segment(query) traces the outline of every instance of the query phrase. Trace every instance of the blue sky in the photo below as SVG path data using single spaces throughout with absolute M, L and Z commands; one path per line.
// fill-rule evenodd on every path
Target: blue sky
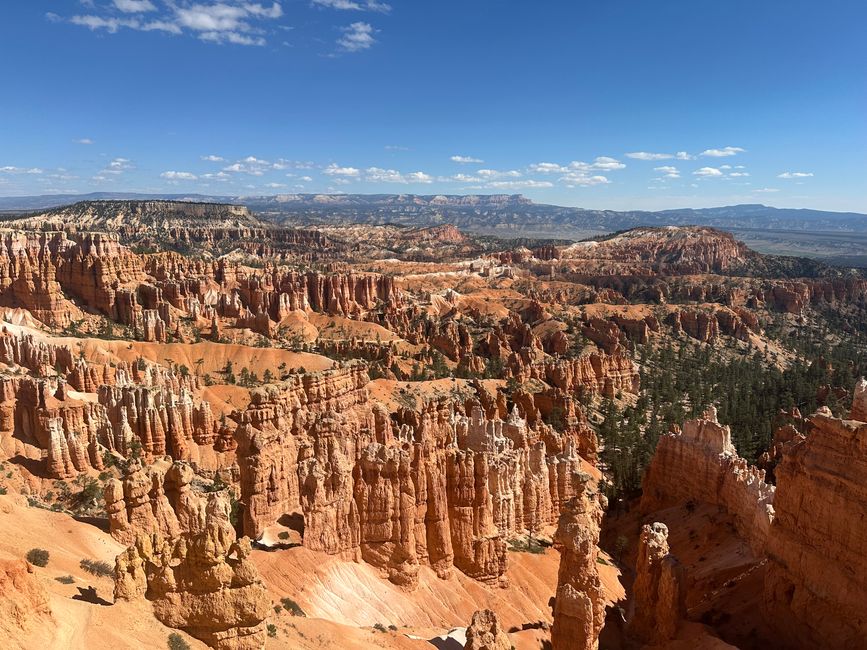
M 0 13 L 0 195 L 104 191 L 127 191 L 254 195 L 302 192 L 425 193 L 522 193 L 538 201 L 595 208 L 647 209 L 751 203 L 867 212 L 867 3 L 862 0 L 575 0 L 556 2 L 381 0 L 88 0 L 5 0 Z

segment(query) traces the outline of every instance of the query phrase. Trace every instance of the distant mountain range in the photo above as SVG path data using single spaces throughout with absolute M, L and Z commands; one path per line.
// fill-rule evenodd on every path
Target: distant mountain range
M 0 197 L 0 212 L 35 212 L 81 201 L 151 199 L 227 203 L 245 205 L 264 219 L 287 224 L 345 223 L 398 224 L 417 227 L 451 223 L 464 230 L 511 236 L 529 234 L 572 237 L 577 233 L 618 231 L 640 226 L 691 225 L 711 226 L 731 230 L 763 230 L 844 233 L 867 233 L 867 215 L 858 213 L 778 208 L 755 204 L 711 208 L 641 211 L 592 210 L 535 203 L 522 195 L 290 194 L 267 196 L 233 196 L 178 194 L 93 193 L 84 195 L 52 195 L 21 197 Z

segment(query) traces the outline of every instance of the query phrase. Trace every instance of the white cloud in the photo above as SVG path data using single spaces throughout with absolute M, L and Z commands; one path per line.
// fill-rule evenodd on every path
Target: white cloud
M 501 171 L 490 169 L 480 169 L 475 173 L 480 177 L 488 181 L 509 178 L 518 178 L 522 176 L 521 172 L 515 170 Z
M 270 182 L 265 185 L 265 187 L 272 189 L 278 189 L 287 187 L 286 184 L 278 183 L 274 182 Z
M 223 172 L 242 173 L 254 176 L 261 176 L 272 168 L 272 163 L 266 160 L 260 159 L 254 156 L 247 156 L 247 157 L 230 165 L 223 168 Z
M 602 156 L 604 157 L 597 157 L 594 162 L 589 168 L 594 169 L 609 171 L 624 169 L 626 165 L 613 158 Z
M 397 183 L 406 184 L 429 184 L 433 182 L 433 177 L 425 173 L 420 171 L 403 174 L 397 170 L 385 169 L 375 167 L 371 167 L 365 170 L 365 180 L 372 182 Z
M 31 168 L 22 168 L 14 166 L 5 166 L 0 168 L 0 173 L 13 174 L 21 174 L 38 175 L 43 174 L 43 169 L 35 167 Z
M 397 145 L 385 145 L 384 149 L 388 151 L 410 151 L 410 148 L 405 146 Z
M 545 162 L 530 164 L 530 170 L 536 173 L 567 173 L 567 168 L 555 163 Z
M 195 174 L 188 172 L 170 171 L 166 171 L 162 173 L 161 172 L 160 177 L 172 181 L 191 181 L 199 179 Z
M 705 178 L 717 177 L 721 177 L 725 174 L 719 169 L 711 167 L 703 167 L 693 172 L 694 175 Z
M 625 153 L 626 157 L 639 160 L 650 161 L 656 161 L 674 158 L 674 154 L 662 153 L 653 153 L 640 151 L 638 152 Z
M 389 4 L 375 0 L 367 0 L 364 2 L 357 2 L 353 0 L 312 0 L 312 5 L 327 8 L 342 10 L 367 11 L 386 13 L 390 12 L 392 7 Z
M 133 168 L 132 162 L 128 159 L 119 157 L 112 160 L 100 173 L 103 174 L 107 173 L 117 175 L 121 174 L 125 171 Z
M 143 20 L 137 14 L 160 11 L 153 0 L 112 0 L 112 8 L 124 15 L 119 16 L 115 13 L 100 11 L 95 3 L 87 5 L 96 13 L 85 15 L 76 15 L 69 18 L 68 22 L 94 30 L 104 30 L 110 33 L 116 33 L 123 28 L 146 32 L 159 31 L 179 36 L 186 30 L 195 34 L 202 41 L 253 46 L 266 45 L 262 21 L 275 20 L 283 15 L 281 3 L 262 4 L 237 0 L 225 2 L 176 3 L 172 1 L 165 1 L 166 9 L 158 13 L 153 20 Z M 49 12 L 46 17 L 53 22 L 62 22 L 65 18 Z
M 206 156 L 201 156 L 201 159 L 205 161 L 212 162 L 225 162 L 225 159 L 223 157 L 216 155 L 204 155 Z
M 89 145 L 93 144 L 93 141 L 89 138 L 79 138 L 81 139 L 77 139 L 73 140 L 74 143 L 84 145 Z
M 350 52 L 355 52 L 368 49 L 376 42 L 373 36 L 373 28 L 369 23 L 363 22 L 356 22 L 346 27 L 342 28 L 343 34 L 337 41 L 338 46 L 345 51 Z
M 203 174 L 200 178 L 210 180 L 215 180 L 221 182 L 226 182 L 232 179 L 232 175 L 223 171 L 219 171 L 221 172 Z
M 469 156 L 454 155 L 450 157 L 450 161 L 457 163 L 466 164 L 470 163 L 481 164 L 485 161 L 478 158 Z
M 740 147 L 734 147 L 728 146 L 721 149 L 707 149 L 700 154 L 701 156 L 712 157 L 728 157 L 737 155 L 737 154 L 745 152 L 746 150 Z
M 305 182 L 312 182 L 313 180 L 313 178 L 309 176 L 303 176 L 298 179 L 299 180 Z
M 754 192 L 759 193 L 772 193 L 779 192 L 780 190 L 776 188 L 760 188 L 762 189 L 757 189 L 753 190 Z
M 360 176 L 360 170 L 353 167 L 343 167 L 339 166 L 334 163 L 332 163 L 322 171 L 323 173 L 330 176 L 350 177 L 354 178 Z
M 811 172 L 785 172 L 778 175 L 777 177 L 783 179 L 788 179 L 805 178 L 812 177 L 815 175 Z
M 694 157 L 689 154 L 688 152 L 683 151 L 679 151 L 675 154 L 675 158 L 679 160 L 692 160 Z
M 156 7 L 148 0 L 113 0 L 113 3 L 116 8 L 122 12 L 127 13 L 137 13 L 155 11 Z
M 610 180 L 606 176 L 600 175 L 589 175 L 585 172 L 573 172 L 562 176 L 559 180 L 565 184 L 568 188 L 591 186 L 609 184 Z
M 749 177 L 751 175 L 747 172 L 741 172 L 737 171 L 735 172 L 731 172 L 728 176 L 735 178 L 745 177 Z
M 107 18 L 95 15 L 76 15 L 69 18 L 70 23 L 88 28 L 92 31 L 103 29 L 112 34 L 117 33 L 121 27 L 141 31 L 161 31 L 177 35 L 182 33 L 181 29 L 176 23 L 160 20 L 143 22 L 136 18 L 130 18 L 126 19 L 110 17 Z
M 676 167 L 672 166 L 661 166 L 659 167 L 655 167 L 654 170 L 662 173 L 664 178 L 671 179 L 676 179 L 680 178 L 680 172 Z
M 506 189 L 510 190 L 525 189 L 548 188 L 553 187 L 553 182 L 528 179 L 527 180 L 513 181 L 496 181 L 487 183 L 485 187 L 493 189 Z
M 481 182 L 482 179 L 477 176 L 469 175 L 460 173 L 444 179 L 442 180 L 464 183 Z
M 592 171 L 614 171 L 624 169 L 626 165 L 611 157 L 602 156 L 596 158 L 593 163 L 588 163 L 581 161 L 573 161 L 566 165 L 561 165 L 554 163 L 546 162 L 531 164 L 528 168 L 535 173 L 553 173 L 568 174 L 581 173 L 586 174 Z

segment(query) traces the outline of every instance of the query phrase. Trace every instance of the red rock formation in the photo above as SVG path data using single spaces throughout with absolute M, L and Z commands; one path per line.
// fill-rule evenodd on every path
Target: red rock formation
M 540 430 L 531 430 L 515 411 L 505 420 L 487 419 L 478 404 L 470 404 L 471 417 L 455 415 L 449 401 L 426 402 L 419 412 L 402 409 L 390 419 L 387 412 L 368 403 L 364 366 L 354 365 L 291 379 L 279 388 L 256 392 L 248 409 L 235 415 L 245 532 L 256 537 L 285 514 L 302 512 L 304 520 L 303 545 L 315 550 L 361 558 L 379 568 L 395 583 L 412 589 L 417 583 L 418 564 L 428 563 L 444 578 L 453 566 L 470 576 L 490 584 L 503 583 L 506 566 L 506 540 L 554 522 L 557 512 L 554 505 L 576 494 L 576 469 L 581 466 L 574 442 L 566 444 L 552 433 L 541 439 Z M 548 438 L 562 446 L 549 455 L 545 448 Z
M 466 629 L 466 639 L 465 650 L 512 650 L 513 646 L 506 632 L 500 624 L 495 612 L 487 609 L 474 612 L 470 626 Z
M 255 566 L 250 560 L 251 545 L 248 538 L 236 539 L 232 528 L 211 521 L 203 532 L 187 533 L 171 540 L 158 533 L 139 535 L 134 544 L 117 557 L 115 569 L 115 600 L 133 600 L 144 597 L 152 603 L 155 617 L 165 625 L 183 630 L 216 650 L 262 650 L 265 646 L 267 617 L 271 608 L 266 589 Z
M 0 633 L 4 639 L 15 639 L 23 632 L 28 630 L 40 620 L 50 619 L 51 611 L 48 593 L 35 574 L 32 566 L 26 561 L 19 559 L 1 559 L 0 564 Z
M 737 454 L 731 440 L 729 427 L 718 424 L 715 410 L 711 406 L 702 418 L 685 422 L 682 432 L 667 434 L 661 437 L 644 479 L 641 512 L 648 513 L 692 501 L 704 502 L 721 507 L 731 514 L 742 537 L 748 541 L 757 555 L 763 555 L 774 512 L 774 487 L 765 483 L 765 472 L 751 466 Z
M 795 648 L 862 648 L 867 638 L 867 618 L 864 614 L 864 604 L 867 600 L 867 564 L 863 550 L 867 544 L 867 489 L 863 478 L 867 475 L 867 423 L 833 418 L 827 409 L 822 409 L 810 419 L 810 435 L 798 439 L 788 448 L 776 470 L 777 492 L 774 504 L 776 514 L 770 533 L 768 548 L 769 562 L 765 585 L 765 600 L 768 619 L 778 631 L 782 643 Z
M 138 535 L 157 531 L 168 539 L 176 537 L 181 533 L 198 533 L 203 531 L 208 523 L 225 515 L 225 520 L 220 523 L 228 525 L 229 497 L 225 491 L 207 493 L 194 490 L 192 486 L 194 475 L 192 468 L 185 463 L 160 460 L 144 468 L 138 463 L 131 463 L 123 480 L 111 479 L 105 484 L 104 495 L 109 522 L 110 535 L 122 543 L 133 544 Z
M 605 615 L 604 597 L 597 566 L 599 533 L 605 502 L 602 495 L 587 494 L 586 489 L 565 503 L 558 525 L 555 540 L 559 545 L 561 555 L 554 609 L 554 618 L 551 641 L 553 650 L 595 650 L 598 646 L 598 638 L 604 623 Z
M 863 377 L 858 380 L 855 386 L 850 414 L 850 419 L 862 422 L 867 421 L 867 381 Z
M 680 624 L 686 615 L 686 597 L 684 569 L 669 552 L 668 539 L 668 529 L 662 522 L 642 527 L 637 556 L 636 577 L 633 588 L 634 615 L 629 626 L 629 635 L 645 643 L 659 644 L 674 638 Z
M 639 389 L 639 375 L 637 366 L 631 358 L 624 353 L 609 355 L 599 352 L 593 352 L 574 359 L 546 359 L 521 368 L 517 376 L 522 380 L 538 379 L 575 396 L 583 394 L 614 397 L 617 391 L 636 394 Z

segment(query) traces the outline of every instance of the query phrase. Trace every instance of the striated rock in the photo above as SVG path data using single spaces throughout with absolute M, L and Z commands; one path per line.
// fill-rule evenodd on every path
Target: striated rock
M 416 586 L 419 565 L 426 562 L 444 579 L 454 567 L 473 578 L 491 584 L 505 584 L 508 538 L 538 531 L 556 520 L 557 505 L 578 493 L 580 460 L 575 439 L 556 435 L 543 425 L 533 431 L 515 409 L 506 420 L 488 419 L 478 403 L 467 404 L 471 416 L 462 416 L 448 399 L 426 402 L 417 410 L 402 409 L 393 414 L 371 404 L 366 390 L 367 377 L 362 365 L 356 364 L 291 379 L 278 386 L 255 392 L 247 410 L 235 414 L 245 532 L 256 538 L 286 515 L 303 515 L 303 545 L 311 549 L 361 559 L 381 569 L 393 583 L 411 589 Z
M 867 600 L 867 563 L 864 552 L 867 541 L 867 490 L 863 477 L 867 476 L 867 423 L 833 418 L 827 408 L 809 418 L 811 429 L 809 435 L 795 440 L 786 451 L 782 461 L 776 468 L 777 492 L 774 504 L 776 515 L 770 531 L 768 554 L 769 561 L 765 585 L 765 606 L 768 617 L 785 643 L 798 648 L 862 648 L 867 637 L 867 618 L 864 613 L 864 604 Z
M 115 568 L 115 600 L 131 600 L 145 598 L 152 603 L 155 617 L 165 625 L 183 630 L 216 650 L 259 650 L 265 647 L 267 617 L 271 606 L 265 587 L 255 566 L 249 558 L 252 547 L 248 538 L 235 539 L 233 528 L 221 523 L 224 513 L 211 520 L 203 531 L 196 533 L 184 533 L 174 539 L 167 538 L 158 532 L 138 535 L 134 544 L 117 557 Z
M 739 533 L 748 541 L 757 555 L 764 553 L 771 524 L 774 517 L 774 486 L 765 483 L 765 473 L 740 458 L 731 442 L 730 429 L 717 423 L 715 408 L 710 407 L 702 418 L 686 421 L 681 432 L 667 434 L 661 437 L 644 478 L 641 512 L 648 513 L 692 501 L 704 502 L 721 507 L 733 516 Z
M 597 567 L 599 533 L 605 501 L 601 495 L 587 494 L 586 487 L 582 492 L 565 503 L 559 521 L 555 538 L 561 554 L 554 608 L 554 618 L 551 641 L 553 650 L 595 650 L 598 646 L 598 639 L 605 620 L 605 607 L 603 591 Z
M 629 635 L 645 643 L 658 644 L 674 638 L 680 623 L 686 616 L 686 597 L 684 569 L 669 552 L 668 539 L 668 529 L 662 522 L 642 527 L 637 556 L 636 577 L 633 587 L 634 615 L 629 627 Z
M 512 650 L 513 646 L 507 634 L 500 624 L 496 614 L 492 610 L 486 609 L 474 612 L 470 626 L 466 630 L 466 639 L 465 650 Z
M 221 518 L 220 525 L 230 525 L 228 516 L 230 500 L 227 491 L 201 492 L 192 488 L 194 473 L 190 466 L 182 462 L 171 463 L 167 460 L 160 460 L 144 468 L 136 462 L 131 463 L 123 480 L 111 479 L 105 484 L 104 493 L 110 533 L 114 538 L 123 543 L 132 544 L 140 534 L 157 532 L 169 539 L 175 538 L 181 533 L 198 533 L 203 531 L 211 520 Z

